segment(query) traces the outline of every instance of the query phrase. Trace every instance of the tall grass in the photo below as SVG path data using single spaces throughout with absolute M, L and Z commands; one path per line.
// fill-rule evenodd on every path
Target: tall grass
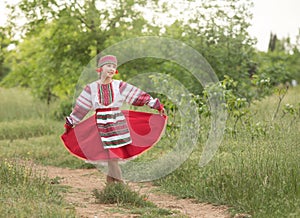
M 283 114 L 282 110 L 287 103 L 295 105 L 299 105 L 299 98 L 300 88 L 291 89 L 280 105 L 279 112 L 276 120 L 271 120 L 278 104 L 278 96 L 274 95 L 252 105 L 253 117 L 243 124 L 238 122 L 237 134 L 226 133 L 217 153 L 209 164 L 204 167 L 200 168 L 198 164 L 209 126 L 203 124 L 210 121 L 201 120 L 201 135 L 198 149 L 194 151 L 189 159 L 178 169 L 166 177 L 155 182 L 163 189 L 182 198 L 194 198 L 200 201 L 229 205 L 234 213 L 241 212 L 250 214 L 254 217 L 300 217 L 300 169 L 299 165 L 300 155 L 300 117 L 296 114 Z M 69 154 L 64 147 L 59 137 L 63 130 L 63 120 L 59 122 L 48 119 L 48 109 L 39 111 L 45 105 L 35 102 L 37 112 L 33 112 L 31 105 L 33 100 L 24 91 L 24 96 L 20 97 L 20 90 L 5 93 L 5 98 L 0 111 L 0 159 L 11 158 L 31 159 L 39 163 L 58 166 L 79 167 L 86 167 L 87 165 Z M 153 154 L 160 153 L 159 149 L 172 149 L 172 141 L 165 139 L 163 147 L 157 147 L 158 151 Z M 10 201 L 5 192 L 9 193 L 6 185 L 1 194 L 2 203 L 8 204 Z M 16 211 L 25 206 L 25 204 L 13 204 L 11 209 Z M 24 101 L 24 105 L 15 103 L 27 98 L 28 101 Z M 143 158 L 153 158 L 150 153 Z M 25 115 L 18 115 L 21 108 Z M 232 125 L 232 120 L 228 119 L 228 126 Z M 11 103 L 14 109 L 8 111 Z M 12 102 L 11 93 L 15 98 Z M 35 192 L 42 192 L 40 188 Z M 0 178 L 2 182 L 3 173 Z
M 129 208 L 131 213 L 136 214 L 143 215 L 140 217 L 166 217 L 170 216 L 175 217 L 176 215 L 176 211 L 171 211 L 167 209 L 158 208 L 155 204 L 147 200 L 149 198 L 145 195 L 140 195 L 140 193 L 131 190 L 131 189 L 128 185 L 120 183 L 115 183 L 111 184 L 108 184 L 102 191 L 94 190 L 93 194 L 94 194 L 97 203 L 110 204 L 116 204 L 125 208 Z
M 64 130 L 64 120 L 60 121 L 55 121 L 51 119 L 51 112 L 56 105 L 47 105 L 44 103 L 33 98 L 30 94 L 28 90 L 19 88 L 5 89 L 0 87 L 1 104 L 0 105 L 0 146 L 1 150 L 0 154 L 0 158 L 8 158 L 29 159 L 41 164 L 75 168 L 78 167 L 91 167 L 87 164 L 70 155 L 64 147 L 60 137 Z
M 0 87 L 0 97 L 1 101 L 0 108 L 0 121 L 23 120 L 33 118 L 37 119 L 38 118 L 42 118 L 46 116 L 49 111 L 51 111 L 52 107 L 50 107 L 42 102 L 38 100 L 33 98 L 28 90 L 19 88 L 10 88 L 8 89 Z
M 25 120 L 21 120 L 5 121 L 0 122 L 1 123 L 0 130 L 0 140 L 10 139 L 9 140 L 21 139 L 26 138 L 24 139 L 46 135 L 50 135 L 55 133 L 58 126 L 53 122 L 48 121 L 50 120 L 40 119 L 29 119 Z
M 69 208 L 64 202 L 59 192 L 58 187 L 51 185 L 49 179 L 34 172 L 32 168 L 29 168 L 6 161 L 7 160 L 30 160 L 40 164 L 74 168 L 93 167 L 93 165 L 87 164 L 69 154 L 64 147 L 60 137 L 64 130 L 63 126 L 64 120 L 60 122 L 52 120 L 49 113 L 49 108 L 53 108 L 52 104 L 48 109 L 43 102 L 35 101 L 26 90 L 15 89 L 7 90 L 1 89 L 2 99 L 2 103 L 0 113 L 0 160 L 5 160 L 4 162 L 0 162 L 0 179 L 1 189 L 0 196 L 1 200 L 0 211 L 0 216 L 9 217 L 75 217 L 74 207 Z M 160 208 L 145 199 L 146 197 L 136 192 L 132 191 L 125 185 L 116 184 L 108 186 L 102 191 L 94 190 L 95 199 L 101 203 L 116 203 L 131 213 L 140 215 L 146 217 L 158 217 L 170 215 L 174 215 L 175 212 Z M 15 100 L 11 100 L 13 96 Z
M 276 96 L 271 96 L 270 98 L 266 98 L 263 102 L 257 103 L 251 109 L 257 112 L 251 120 L 255 125 L 250 128 L 241 123 L 238 129 L 238 133 L 234 135 L 227 133 L 221 146 L 217 154 L 207 166 L 199 168 L 198 163 L 201 152 L 201 146 L 184 165 L 165 178 L 158 181 L 157 182 L 162 188 L 175 195 L 185 198 L 194 198 L 200 201 L 206 201 L 218 204 L 225 204 L 230 206 L 233 213 L 241 212 L 250 214 L 254 217 L 300 217 L 300 131 L 300 116 L 289 115 L 284 117 L 280 116 L 275 120 L 271 121 L 275 108 L 277 107 L 278 101 Z M 291 91 L 288 95 L 283 104 L 288 103 L 297 105 L 299 102 L 299 88 Z M 254 128 L 259 132 L 255 135 L 251 128 Z
M 62 142 L 59 137 L 60 133 L 56 134 L 48 135 L 26 139 L 20 139 L 12 141 L 10 140 L 0 140 L 0 147 L 1 151 L 0 154 L 0 158 L 19 159 L 31 160 L 38 164 L 56 166 L 60 167 L 79 168 L 90 168 L 91 164 L 87 164 L 71 155 L 65 148 Z
M 33 168 L 26 167 L 23 165 L 5 160 L 0 160 L 0 183 L 1 187 L 0 192 L 0 211 L 1 217 L 32 217 L 36 218 L 41 217 L 76 217 L 74 208 L 69 206 L 62 198 L 63 197 L 59 194 L 60 190 L 55 186 L 51 185 L 50 180 L 43 176 L 42 174 L 35 172 Z
M 55 105 L 47 105 L 42 102 L 33 99 L 28 91 L 24 89 L 6 89 L 0 88 L 0 95 L 1 99 L 0 110 L 0 199 L 0 217 L 76 217 L 75 209 L 67 204 L 62 197 L 62 188 L 51 183 L 49 179 L 33 168 L 17 163 L 18 160 L 30 160 L 37 163 L 64 166 L 82 167 L 83 163 L 75 158 L 68 154 L 59 137 L 63 131 L 63 120 L 59 122 L 51 120 L 49 114 Z

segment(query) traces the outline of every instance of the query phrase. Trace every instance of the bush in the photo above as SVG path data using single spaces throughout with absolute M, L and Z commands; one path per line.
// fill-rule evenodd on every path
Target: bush
M 53 111 L 51 115 L 54 119 L 58 120 L 62 120 L 67 116 L 69 116 L 72 110 L 72 101 L 68 100 L 62 100 L 56 105 L 58 105 Z

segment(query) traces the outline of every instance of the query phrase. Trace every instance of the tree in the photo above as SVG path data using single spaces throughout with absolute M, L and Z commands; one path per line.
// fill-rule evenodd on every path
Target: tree
M 300 29 L 299 27 L 298 34 L 296 37 L 296 41 L 294 45 L 292 45 L 292 50 L 291 55 L 289 61 L 289 66 L 288 68 L 291 73 L 291 78 L 297 80 L 299 84 L 300 82 Z
M 23 40 L 18 47 L 15 58 L 18 65 L 14 66 L 11 73 L 3 80 L 3 84 L 27 86 L 31 88 L 36 96 L 49 102 L 55 97 L 63 98 L 70 95 L 83 68 L 91 59 L 107 46 L 111 44 L 133 36 L 142 35 L 145 28 L 151 29 L 139 11 L 135 10 L 133 6 L 137 4 L 144 5 L 147 1 L 128 1 L 124 0 L 106 1 L 97 1 L 93 0 L 85 1 L 81 1 L 73 0 L 60 5 L 55 1 L 31 1 L 23 0 L 17 7 L 11 11 L 21 13 L 26 17 L 28 22 L 23 27 Z M 101 8 L 99 3 L 110 4 L 110 7 Z
M 300 33 L 295 44 L 291 43 L 290 37 L 279 39 L 276 34 L 270 33 L 269 48 L 267 52 L 261 52 L 257 54 L 258 70 L 257 74 L 261 77 L 265 78 L 269 77 L 272 85 L 274 86 L 281 83 L 285 83 L 289 82 L 293 79 L 300 81 L 300 66 L 299 68 L 300 60 L 299 44 Z
M 162 3 L 156 0 L 149 1 L 141 0 L 137 1 L 129 0 L 98 1 L 92 0 L 85 1 L 73 0 L 60 4 L 54 0 L 38 0 L 34 1 L 22 0 L 18 7 L 13 9 L 12 15 L 18 11 L 26 17 L 28 21 L 23 27 L 23 42 L 17 47 L 16 60 L 20 65 L 14 66 L 11 73 L 5 79 L 5 84 L 18 84 L 31 87 L 35 95 L 50 102 L 55 96 L 62 98 L 70 95 L 83 68 L 92 58 L 105 48 L 129 38 L 145 35 L 157 35 L 171 37 L 184 42 L 199 51 L 209 62 L 221 80 L 227 75 L 236 80 L 241 80 L 240 85 L 237 91 L 240 95 L 248 96 L 250 83 L 249 74 L 253 74 L 256 69 L 253 61 L 254 51 L 253 46 L 256 41 L 249 36 L 247 29 L 250 25 L 251 14 L 249 9 L 251 5 L 251 0 L 228 0 L 220 2 L 216 0 L 194 1 L 196 0 L 187 1 L 183 4 L 166 1 Z M 162 60 L 147 59 L 145 60 L 136 60 L 120 67 L 122 71 L 126 72 L 127 76 L 133 75 L 146 68 L 165 73 L 170 73 L 179 80 L 192 92 L 200 94 L 202 89 L 196 81 L 187 76 L 188 72 L 177 64 Z M 155 8 L 158 13 L 166 12 L 174 21 L 170 26 L 145 20 L 139 7 Z M 178 10 L 182 16 L 170 14 L 171 10 Z M 124 73 L 119 75 L 124 78 Z M 166 44 L 164 49 L 168 49 Z
M 184 19 L 181 20 L 181 24 L 178 22 L 166 28 L 165 35 L 174 37 L 184 41 L 202 54 L 210 64 L 221 81 L 227 75 L 235 80 L 240 81 L 236 91 L 240 96 L 246 96 L 250 98 L 249 91 L 251 86 L 251 82 L 249 78 L 251 74 L 255 73 L 255 62 L 254 58 L 255 54 L 254 45 L 256 42 L 249 34 L 248 30 L 252 16 L 251 12 L 252 0 L 228 0 L 224 1 L 212 0 L 205 0 L 203 1 L 189 1 L 188 11 L 182 11 Z
M 11 41 L 10 37 L 10 33 L 9 29 L 4 27 L 0 27 L 0 82 L 2 78 L 8 74 L 9 70 L 9 68 L 6 62 L 5 61 L 5 56 L 6 58 L 9 52 L 8 49 L 9 44 L 10 46 Z
M 275 50 L 276 46 L 277 39 L 277 35 L 272 33 L 271 32 L 268 46 L 268 51 L 272 51 L 271 52 Z

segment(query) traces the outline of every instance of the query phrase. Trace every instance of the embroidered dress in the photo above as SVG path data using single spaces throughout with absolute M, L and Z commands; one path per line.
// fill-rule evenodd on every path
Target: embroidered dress
M 77 99 L 75 106 L 70 116 L 75 124 L 78 124 L 71 133 L 62 135 L 62 138 L 69 151 L 80 158 L 94 160 L 121 159 L 126 159 L 134 156 L 153 146 L 159 139 L 165 127 L 167 117 L 156 114 L 128 111 L 121 111 L 120 108 L 125 101 L 135 106 L 139 106 L 148 105 L 150 108 L 157 109 L 161 108 L 162 106 L 158 99 L 154 99 L 148 94 L 135 86 L 119 80 L 114 80 L 108 84 L 100 84 L 96 82 L 87 85 Z M 96 110 L 95 117 L 90 118 L 86 121 L 80 122 L 90 110 Z M 97 137 L 95 132 L 101 137 Z
M 98 129 L 104 148 L 114 148 L 121 147 L 125 145 L 129 144 L 132 142 L 127 124 L 127 123 L 123 114 L 120 110 L 116 109 L 109 110 L 101 109 L 97 109 L 96 112 L 96 121 Z

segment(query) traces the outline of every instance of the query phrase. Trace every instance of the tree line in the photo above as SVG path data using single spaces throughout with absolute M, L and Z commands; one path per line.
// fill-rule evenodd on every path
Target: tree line
M 80 73 L 93 57 L 109 46 L 127 39 L 140 36 L 156 36 L 169 37 L 183 42 L 200 52 L 210 64 L 216 73 L 220 80 L 231 78 L 240 84 L 234 88 L 237 94 L 250 99 L 259 97 L 251 92 L 252 78 L 263 80 L 269 78 L 272 86 L 289 81 L 293 79 L 300 80 L 300 39 L 293 45 L 288 38 L 282 40 L 270 36 L 269 52 L 260 52 L 255 49 L 256 39 L 249 35 L 248 29 L 251 25 L 251 8 L 254 3 L 250 0 L 228 0 L 224 1 L 212 0 L 196 1 L 190 0 L 183 3 L 174 4 L 169 1 L 147 0 L 71 0 L 67 1 L 51 0 L 21 0 L 17 5 L 7 5 L 10 12 L 7 24 L 1 28 L 0 37 L 1 46 L 0 63 L 0 76 L 1 86 L 19 86 L 28 87 L 35 96 L 49 103 L 55 99 L 67 99 L 72 95 Z M 170 74 L 181 81 L 193 94 L 200 94 L 204 89 L 184 75 L 189 73 L 184 69 L 171 61 L 146 58 L 139 60 L 135 60 L 120 67 L 121 72 L 127 72 L 118 76 L 122 79 L 129 78 L 147 69 L 158 72 Z M 158 18 L 163 15 L 173 22 L 164 23 Z M 18 25 L 21 17 L 24 24 L 22 26 Z M 181 16 L 176 15 L 173 11 L 178 12 Z M 150 11 L 152 17 L 148 18 Z M 15 40 L 18 33 L 19 39 Z M 8 49 L 13 45 L 13 49 Z

